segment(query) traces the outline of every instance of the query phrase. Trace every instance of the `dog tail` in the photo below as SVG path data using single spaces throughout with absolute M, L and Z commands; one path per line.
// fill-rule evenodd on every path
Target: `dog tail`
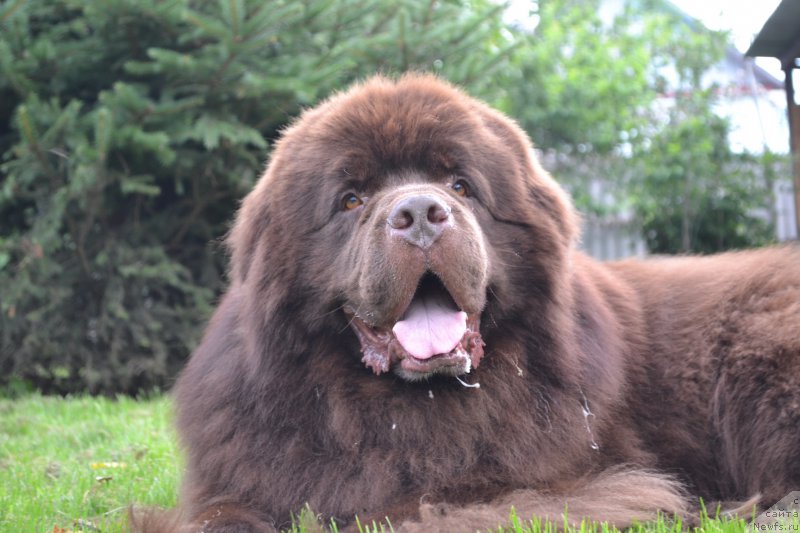
M 420 522 L 405 522 L 400 528 L 403 533 L 419 531 L 461 531 L 466 523 L 471 531 L 508 526 L 510 519 L 509 515 L 512 505 L 521 521 L 526 521 L 535 517 L 544 523 L 548 520 L 558 527 L 565 524 L 578 525 L 583 521 L 607 522 L 621 528 L 640 522 L 655 520 L 659 513 L 685 517 L 689 512 L 688 498 L 681 484 L 671 476 L 646 470 L 623 468 L 614 468 L 557 490 L 517 490 L 489 503 L 459 507 L 442 504 L 435 505 L 423 504 L 420 508 Z
M 197 517 L 191 520 L 182 512 L 180 507 L 167 510 L 150 507 L 131 507 L 128 514 L 129 522 L 129 530 L 133 533 L 195 533 L 206 530 L 221 531 L 249 531 L 261 533 L 278 533 L 278 529 L 258 517 L 252 512 L 238 505 L 225 503 L 211 505 Z M 305 513 L 298 518 L 299 525 L 310 533 L 321 533 L 324 529 L 314 526 L 316 516 L 311 515 L 310 519 Z
M 172 533 L 180 530 L 181 516 L 177 509 L 171 509 L 167 510 L 154 507 L 149 507 L 131 506 L 128 510 L 128 520 L 129 530 L 133 533 Z

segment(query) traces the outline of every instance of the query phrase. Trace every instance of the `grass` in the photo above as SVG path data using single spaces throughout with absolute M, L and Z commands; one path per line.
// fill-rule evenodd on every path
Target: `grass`
M 174 505 L 180 471 L 180 462 L 171 420 L 169 400 L 164 395 L 141 401 L 125 397 L 115 399 L 80 397 L 67 399 L 29 395 L 16 400 L 0 399 L 0 532 L 58 532 L 59 528 L 68 531 L 105 532 L 124 531 L 128 507 L 131 503 L 169 507 Z M 746 531 L 746 525 L 742 520 L 706 519 L 694 533 L 730 533 Z M 511 509 L 511 525 L 503 532 L 524 533 L 545 533 L 558 530 L 558 525 L 519 519 Z M 632 528 L 629 533 L 678 533 L 689 530 L 676 521 L 662 520 Z M 569 533 L 618 533 L 616 529 L 603 525 L 584 524 L 577 528 L 569 528 Z M 363 532 L 391 532 L 391 525 L 365 524 L 358 527 Z M 297 533 L 306 532 L 307 515 L 290 531 Z
M 15 400 L 0 399 L 0 532 L 53 532 L 55 526 L 68 530 L 103 531 L 119 531 L 124 529 L 128 506 L 134 502 L 147 505 L 174 506 L 180 469 L 174 435 L 171 429 L 169 401 L 165 396 L 142 402 L 125 397 L 115 399 L 81 397 L 64 399 L 34 395 Z

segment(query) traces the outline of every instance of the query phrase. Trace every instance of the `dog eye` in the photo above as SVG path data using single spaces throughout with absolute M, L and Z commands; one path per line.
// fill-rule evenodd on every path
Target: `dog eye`
M 342 199 L 342 205 L 343 209 L 348 210 L 352 210 L 364 204 L 363 199 L 357 195 L 353 193 L 347 193 Z
M 464 197 L 470 196 L 470 189 L 467 183 L 463 180 L 457 180 L 451 187 L 454 192 L 459 196 Z

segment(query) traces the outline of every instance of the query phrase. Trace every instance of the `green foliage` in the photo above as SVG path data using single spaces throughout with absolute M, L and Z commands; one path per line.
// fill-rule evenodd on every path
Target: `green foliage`
M 570 191 L 580 210 L 602 217 L 627 216 L 642 228 L 650 251 L 659 253 L 710 252 L 765 244 L 775 239 L 768 206 L 772 205 L 771 184 L 784 162 L 770 154 L 759 156 L 733 153 L 728 144 L 729 125 L 715 114 L 716 92 L 703 81 L 711 66 L 723 58 L 728 36 L 708 30 L 660 0 L 630 0 L 612 22 L 600 16 L 601 0 L 540 0 L 536 14 L 540 20 L 532 34 L 517 36 L 527 44 L 517 49 L 502 106 L 523 125 L 545 155 L 546 164 Z M 602 184 L 603 198 L 590 192 L 596 184 Z M 664 106 L 665 97 L 675 100 L 673 107 Z
M 704 86 L 703 77 L 713 65 L 723 57 L 726 35 L 707 30 L 692 21 L 682 22 L 674 13 L 653 20 L 661 28 L 671 28 L 669 35 L 655 30 L 657 47 L 662 57 L 669 57 L 671 69 L 675 77 L 670 88 L 662 77 L 656 77 L 655 84 L 661 91 L 672 91 L 675 104 L 668 110 L 666 120 L 654 112 L 649 135 L 644 142 L 634 146 L 632 165 L 635 171 L 627 176 L 626 189 L 629 201 L 642 228 L 649 250 L 655 253 L 710 253 L 731 249 L 764 245 L 774 241 L 774 232 L 764 208 L 772 204 L 772 189 L 769 175 L 779 163 L 770 153 L 760 156 L 733 153 L 728 140 L 730 127 L 728 122 L 715 114 L 717 85 Z
M 508 101 L 503 105 L 532 136 L 538 146 L 544 150 L 555 150 L 562 154 L 608 154 L 622 143 L 634 139 L 647 118 L 642 112 L 655 97 L 648 75 L 654 56 L 649 34 L 645 39 L 635 27 L 645 14 L 624 12 L 609 26 L 605 26 L 599 15 L 600 0 L 542 0 L 538 10 L 539 23 L 532 34 L 519 36 L 528 44 L 517 53 L 518 69 L 507 85 Z
M 223 235 L 239 200 L 254 182 L 277 132 L 301 109 L 355 78 L 380 70 L 390 73 L 408 69 L 428 69 L 480 89 L 492 69 L 502 68 L 510 46 L 502 33 L 498 7 L 488 1 L 435 3 L 419 0 L 376 4 L 365 0 L 254 1 L 122 0 L 78 2 L 37 0 L 3 5 L 0 17 L 0 285 L 0 386 L 21 378 L 47 391 L 133 391 L 166 385 L 193 346 L 222 284 L 225 259 L 216 240 Z M 482 53 L 467 56 L 466 49 Z
M 756 157 L 733 153 L 728 144 L 728 124 L 710 111 L 710 92 L 697 90 L 690 98 L 681 99 L 670 113 L 669 125 L 653 137 L 647 150 L 638 157 L 639 172 L 627 189 L 635 199 L 633 205 L 641 222 L 649 251 L 657 253 L 712 253 L 718 251 L 766 244 L 774 240 L 774 232 L 763 212 L 763 206 L 771 204 L 771 188 L 763 176 Z

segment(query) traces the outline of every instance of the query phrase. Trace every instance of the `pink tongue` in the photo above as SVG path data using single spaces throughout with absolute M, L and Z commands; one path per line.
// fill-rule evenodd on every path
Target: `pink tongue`
M 439 354 L 447 354 L 455 348 L 466 332 L 466 313 L 455 309 L 448 295 L 436 292 L 416 296 L 412 301 L 403 318 L 394 325 L 393 332 L 400 343 L 409 354 L 419 359 L 427 359 Z

